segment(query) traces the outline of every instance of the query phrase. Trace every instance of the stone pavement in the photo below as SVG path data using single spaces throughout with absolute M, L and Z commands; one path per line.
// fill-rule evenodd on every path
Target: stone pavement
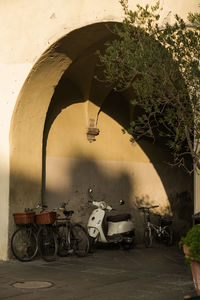
M 182 252 L 175 246 L 169 248 L 158 244 L 149 250 L 140 245 L 130 251 L 125 251 L 114 248 L 99 248 L 84 258 L 80 258 L 73 256 L 62 258 L 58 258 L 57 261 L 48 263 L 40 259 L 35 260 L 27 263 L 22 263 L 15 260 L 11 260 L 7 262 L 0 262 L 0 300 L 37 300 L 35 299 L 46 300 L 56 299 L 65 300 L 127 300 L 131 299 L 158 300 L 182 300 L 185 295 L 195 295 L 190 270 L 185 264 Z M 44 284 L 44 288 L 41 288 Z

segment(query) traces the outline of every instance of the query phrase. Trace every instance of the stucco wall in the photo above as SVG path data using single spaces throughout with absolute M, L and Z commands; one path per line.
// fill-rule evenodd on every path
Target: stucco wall
M 0 202 L 0 224 L 2 232 L 2 237 L 0 245 L 0 258 L 7 259 L 8 233 L 8 224 L 9 206 L 13 206 L 13 202 L 9 203 L 9 181 L 10 171 L 9 154 L 10 150 L 9 141 L 9 130 L 12 142 L 13 133 L 20 129 L 21 116 L 23 115 L 23 107 L 20 111 L 19 106 L 27 105 L 22 101 L 27 97 L 26 101 L 33 101 L 41 95 L 20 92 L 25 81 L 28 78 L 26 85 L 31 83 L 30 76 L 31 70 L 36 63 L 47 49 L 62 37 L 66 35 L 73 30 L 89 24 L 105 21 L 120 21 L 123 15 L 119 2 L 116 0 L 60 0 L 56 1 L 50 0 L 37 0 L 33 1 L 21 0 L 0 0 L 0 19 L 1 37 L 0 60 L 1 83 L 0 94 L 0 135 L 1 139 L 0 182 L 1 201 Z M 198 0 L 189 1 L 174 1 L 170 0 L 161 2 L 164 8 L 162 12 L 163 20 L 167 16 L 172 19 L 173 13 L 177 13 L 185 17 L 188 11 L 198 11 Z M 69 63 L 65 63 L 60 63 L 60 75 L 52 82 L 51 87 L 53 90 L 63 69 Z M 15 112 L 20 112 L 19 118 L 13 118 L 13 122 L 11 127 L 11 120 L 14 110 L 16 106 Z M 34 175 L 40 182 L 40 170 L 36 172 L 33 170 Z M 134 7 L 137 1 L 129 1 Z M 15 144 L 10 152 L 15 153 Z M 30 121 L 27 115 L 23 120 Z M 31 188 L 29 194 L 32 195 Z M 28 158 L 31 156 L 26 153 Z M 18 170 L 17 174 L 22 171 Z M 38 121 L 36 117 L 35 122 Z M 23 176 L 28 174 L 22 174 Z
M 129 134 L 122 134 L 121 125 L 123 119 L 126 112 L 123 108 L 123 102 L 115 102 L 111 100 L 111 108 L 100 112 L 98 119 L 98 126 L 100 133 L 95 142 L 90 143 L 87 139 L 87 102 L 80 102 L 69 105 L 62 109 L 56 109 L 60 112 L 51 124 L 48 134 L 46 152 L 46 188 L 44 196 L 44 201 L 50 207 L 58 207 L 60 202 L 68 202 L 69 209 L 74 209 L 75 213 L 74 219 L 86 225 L 92 207 L 88 206 L 88 200 L 87 189 L 91 186 L 94 190 L 94 195 L 97 200 L 103 199 L 119 211 L 113 213 L 127 212 L 131 212 L 135 221 L 137 239 L 141 241 L 143 234 L 143 215 L 139 213 L 138 207 L 144 205 L 159 205 L 159 208 L 155 210 L 155 213 L 170 214 L 174 217 L 174 225 L 176 233 L 183 232 L 189 226 L 188 221 L 183 213 L 186 204 L 188 211 L 192 212 L 192 178 L 180 170 L 171 168 L 162 162 L 168 158 L 167 150 L 161 145 L 152 146 L 148 141 L 145 145 L 131 144 Z M 184 199 L 177 199 L 177 195 L 182 195 L 187 194 L 187 204 L 185 203 Z M 127 204 L 122 207 L 119 206 L 119 199 L 124 199 Z M 120 110 L 118 123 L 114 117 L 116 112 Z M 60 104 L 57 98 L 57 106 L 61 105 Z M 108 114 L 112 110 L 112 117 Z

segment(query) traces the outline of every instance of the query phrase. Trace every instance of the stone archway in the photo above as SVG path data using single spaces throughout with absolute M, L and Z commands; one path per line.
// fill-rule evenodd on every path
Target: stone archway
M 70 114 L 65 109 L 70 106 L 73 116 L 82 116 L 82 137 L 86 143 L 86 130 L 90 119 L 98 120 L 104 124 L 109 124 L 114 129 L 120 130 L 120 120 L 110 112 L 110 107 L 102 107 L 105 98 L 112 102 L 112 95 L 110 96 L 110 89 L 97 82 L 94 83 L 93 78 L 96 60 L 95 51 L 103 45 L 105 40 L 112 38 L 112 34 L 107 28 L 105 23 L 97 23 L 73 31 L 53 45 L 44 53 L 30 73 L 19 95 L 12 121 L 10 137 L 11 144 L 10 151 L 10 213 L 21 210 L 27 207 L 35 207 L 42 199 L 44 183 L 46 153 L 45 153 L 50 131 L 55 129 L 55 125 L 58 120 L 58 116 L 69 118 Z M 80 168 L 97 173 L 96 183 L 100 178 L 105 187 L 109 178 L 113 181 L 113 187 L 119 187 L 121 183 L 125 191 L 123 195 L 127 196 L 127 188 L 130 199 L 134 187 L 140 200 L 148 202 L 157 201 L 160 197 L 165 205 L 168 201 L 165 189 L 170 189 L 170 181 L 167 187 L 163 185 L 161 175 L 159 175 L 148 157 L 148 153 L 152 152 L 156 149 L 148 146 L 147 156 L 140 147 L 131 149 L 129 159 L 115 151 L 107 152 L 104 146 L 104 157 L 97 146 L 92 143 L 89 152 L 87 143 L 85 147 L 85 154 L 82 148 L 77 157 L 80 161 L 72 166 L 72 171 L 75 175 Z M 107 170 L 112 165 L 112 173 L 117 172 L 121 174 L 117 179 L 102 175 L 102 169 Z M 172 192 L 182 191 L 181 183 L 186 181 L 184 175 L 175 189 L 171 188 Z M 132 166 L 131 152 L 137 156 L 134 162 L 135 170 Z M 55 158 L 54 146 L 52 146 L 48 155 Z M 121 164 L 119 157 L 125 162 L 126 168 L 117 167 Z M 109 141 L 111 135 L 107 134 L 106 139 L 102 139 L 102 144 Z M 153 185 L 160 188 L 161 193 L 155 193 Z M 121 145 L 129 142 L 127 137 L 121 140 Z M 161 174 L 166 178 L 171 171 L 168 170 Z M 101 170 L 96 161 L 104 161 Z M 62 102 L 63 92 L 70 97 L 65 97 L 66 102 Z M 149 177 L 153 179 L 144 190 Z M 10 231 L 13 227 L 12 218 L 10 218 Z M 102 125 L 102 129 L 108 133 L 109 129 Z M 145 162 L 147 172 L 143 170 Z M 68 128 L 75 123 L 68 123 Z M 151 191 L 151 196 L 148 195 L 148 189 Z M 79 198 L 83 200 L 83 192 Z M 58 106 L 58 98 L 61 102 Z M 110 160 L 112 164 L 106 164 Z M 74 149 L 70 151 L 74 154 Z M 60 158 L 64 154 L 59 154 Z M 105 198 L 105 193 L 101 194 Z M 114 191 L 111 187 L 110 192 Z
M 42 189 L 42 172 L 43 134 L 47 111 L 54 93 L 56 87 L 63 74 L 69 67 L 73 63 L 89 55 L 101 44 L 112 35 L 104 23 L 98 23 L 75 30 L 64 37 L 54 44 L 45 52 L 34 66 L 24 84 L 17 101 L 12 119 L 10 133 L 10 226 L 10 231 L 13 231 L 13 226 L 12 213 L 17 210 L 19 211 L 25 207 L 34 207 L 37 203 L 41 201 Z M 85 97 L 87 98 L 85 90 Z M 70 76 L 73 78 L 73 74 Z

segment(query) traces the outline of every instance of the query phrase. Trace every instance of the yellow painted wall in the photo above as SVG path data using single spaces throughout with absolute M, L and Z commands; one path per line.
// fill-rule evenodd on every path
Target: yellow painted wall
M 131 212 L 134 218 L 136 225 L 136 236 L 141 241 L 143 229 L 143 216 L 139 214 L 137 207 L 143 205 L 159 205 L 159 207 L 155 212 L 164 214 L 169 213 L 175 217 L 176 231 L 181 231 L 188 226 L 183 213 L 181 217 L 181 213 L 185 208 L 185 204 L 192 212 L 192 182 L 190 177 L 185 174 L 180 170 L 172 169 L 168 166 L 163 164 L 163 160 L 169 158 L 165 148 L 158 145 L 154 146 L 150 143 L 146 142 L 145 151 L 136 143 L 131 143 L 129 134 L 122 134 L 122 127 L 118 119 L 118 122 L 105 112 L 101 111 L 98 118 L 97 126 L 101 133 L 96 137 L 96 141 L 91 143 L 87 139 L 88 116 L 95 115 L 100 109 L 93 104 L 89 105 L 87 101 L 72 104 L 61 110 L 51 125 L 47 139 L 46 158 L 46 189 L 44 199 L 47 204 L 51 207 L 57 207 L 59 203 L 69 201 L 69 208 L 75 210 L 75 219 L 80 222 L 86 225 L 89 214 L 87 190 L 89 186 L 94 188 L 96 199 L 101 200 L 103 199 L 118 209 L 117 213 L 124 212 Z M 187 203 L 175 203 L 181 199 L 176 199 L 177 195 L 188 191 L 189 198 Z M 121 112 L 121 119 L 124 119 L 122 107 L 113 107 L 113 110 Z M 119 199 L 124 199 L 126 204 L 123 208 L 119 207 Z M 174 198 L 174 204 L 171 202 Z
M 70 106 L 63 110 L 58 116 L 52 127 L 48 137 L 47 150 L 47 156 L 66 157 L 99 160 L 129 161 L 142 162 L 149 162 L 148 158 L 140 147 L 136 143 L 134 144 L 130 143 L 130 135 L 122 133 L 122 126 L 103 112 L 101 112 L 99 117 L 98 126 L 100 133 L 95 142 L 89 143 L 87 139 L 87 127 L 88 123 L 86 111 L 86 103 L 78 103 Z
M 18 208 L 23 209 L 25 205 L 30 206 L 41 200 L 42 156 L 42 148 L 44 124 L 48 107 L 55 89 L 62 75 L 71 63 L 88 50 L 94 43 L 104 40 L 105 36 L 103 30 L 96 26 L 85 35 L 84 27 L 105 22 L 120 22 L 124 15 L 118 0 L 57 0 L 37 0 L 33 1 L 21 0 L 0 1 L 0 24 L 1 32 L 0 65 L 1 82 L 0 95 L 0 135 L 1 139 L 0 182 L 0 192 L 1 196 L 0 207 L 0 225 L 2 232 L 2 237 L 0 245 L 0 259 L 8 259 L 9 237 L 8 232 L 13 233 L 13 225 L 12 212 Z M 199 11 L 199 0 L 183 0 L 176 1 L 170 0 L 161 0 L 162 9 L 161 26 L 165 20 L 173 22 L 173 14 L 177 13 L 185 18 L 188 11 Z M 138 1 L 129 0 L 129 4 L 134 9 Z M 150 1 L 139 1 L 142 5 Z M 74 32 L 74 39 L 68 38 Z M 104 137 L 98 136 L 99 140 Z M 105 153 L 109 157 L 110 153 Z

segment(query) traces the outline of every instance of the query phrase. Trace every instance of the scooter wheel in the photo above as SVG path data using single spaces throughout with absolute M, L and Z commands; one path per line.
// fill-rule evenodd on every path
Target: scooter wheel
M 92 253 L 93 251 L 94 246 L 95 242 L 95 239 L 94 238 L 89 236 L 89 253 Z
M 135 243 L 134 242 L 134 238 L 131 242 L 123 241 L 121 244 L 123 250 L 130 250 L 134 247 Z

